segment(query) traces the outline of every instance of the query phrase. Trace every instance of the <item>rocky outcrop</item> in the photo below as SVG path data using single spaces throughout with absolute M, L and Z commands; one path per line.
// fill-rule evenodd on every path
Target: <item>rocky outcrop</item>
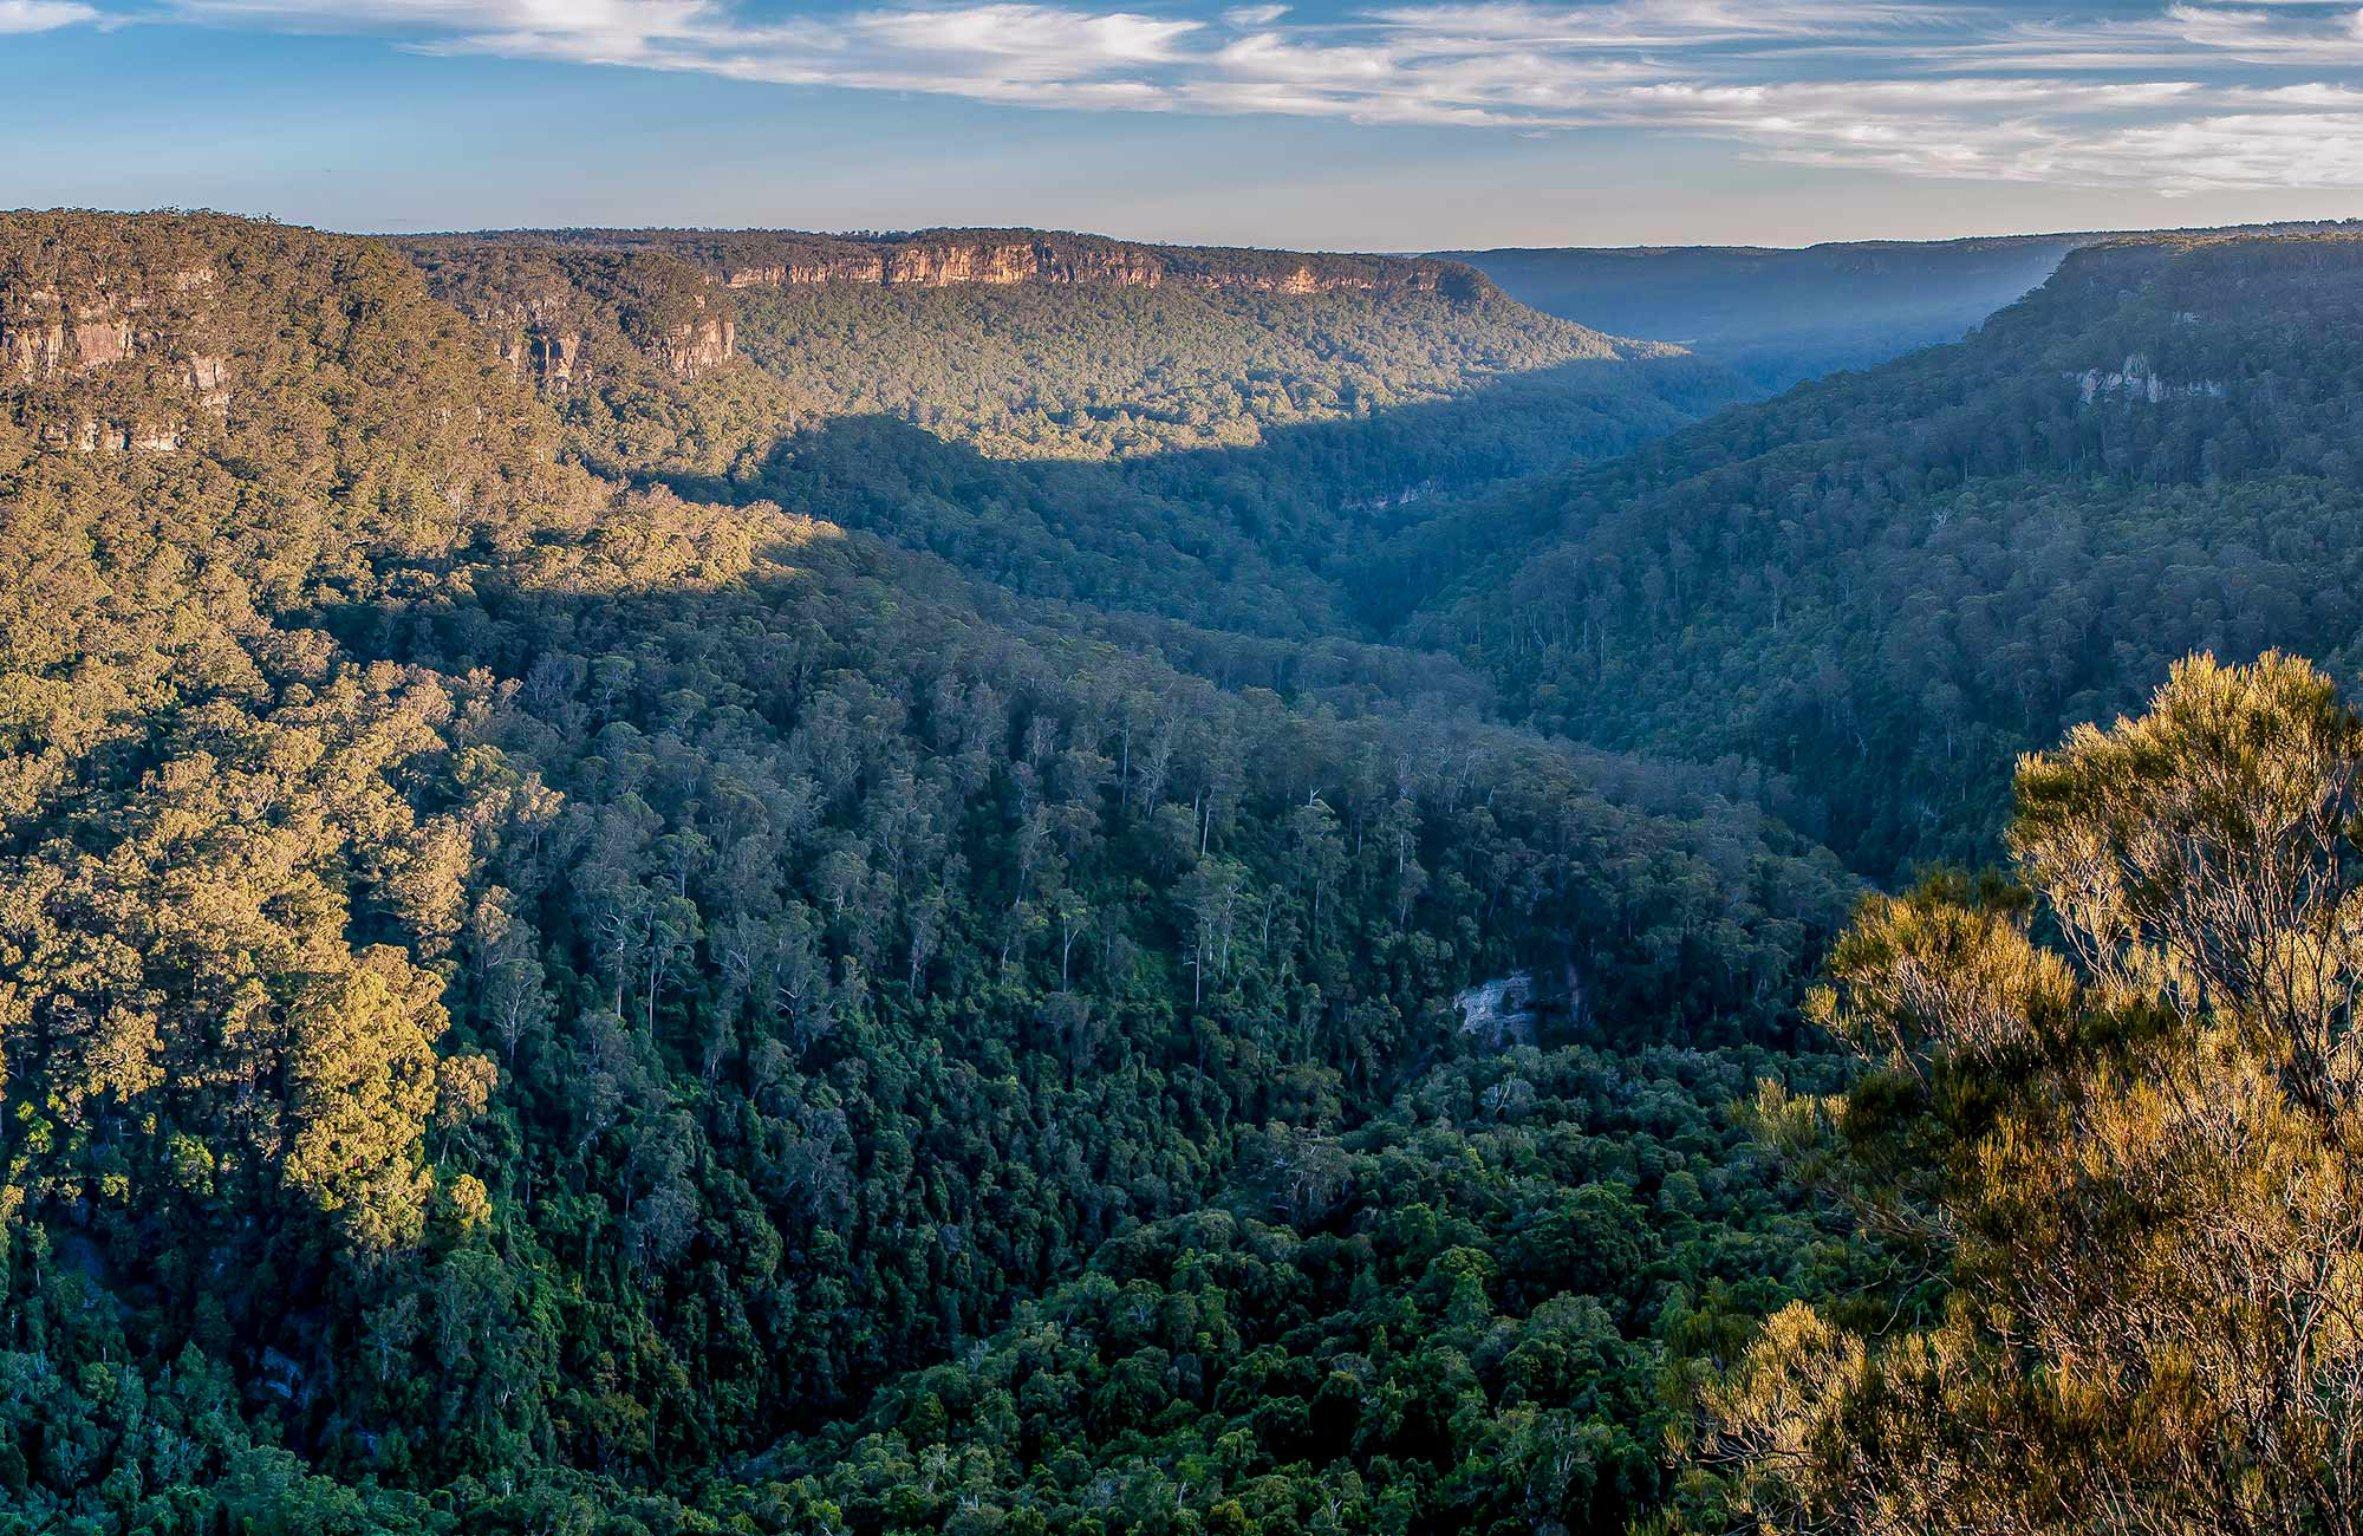
M 945 287 L 973 284 L 1005 286 L 1029 283 L 1155 287 L 1165 278 L 1164 266 L 1146 250 L 1110 244 L 1064 244 L 1049 239 L 918 240 L 890 247 L 881 256 L 879 281 L 886 285 Z
M 230 398 L 231 363 L 227 357 L 192 354 L 187 358 L 188 386 L 205 406 L 219 414 L 226 411 Z
M 231 403 L 234 362 L 219 340 L 225 326 L 213 265 L 177 263 L 174 242 L 126 238 L 129 224 L 104 225 L 111 239 L 71 239 L 63 227 L 80 216 L 28 217 L 0 239 L 0 405 L 42 445 L 58 450 L 97 453 L 173 452 L 187 440 L 190 423 L 204 414 L 225 419 Z
M 677 377 L 690 379 L 711 371 L 735 355 L 735 322 L 721 305 L 702 292 L 690 296 L 696 313 L 664 327 L 650 350 Z
M 1587 1014 L 1583 985 L 1572 961 L 1551 970 L 1523 970 L 1473 985 L 1454 996 L 1454 1006 L 1461 1018 L 1460 1032 L 1494 1051 L 1534 1043 L 1541 1032 L 1561 1035 L 1584 1024 Z
M 105 368 L 139 354 L 168 355 L 213 281 L 211 268 L 196 268 L 151 276 L 140 272 L 97 273 L 76 284 L 71 299 L 56 285 L 37 280 L 28 273 L 0 273 L 0 382 L 29 383 Z M 160 295 L 178 302 L 158 303 Z
M 867 253 L 841 258 L 722 268 L 724 282 L 730 289 L 773 288 L 820 285 L 835 282 L 877 285 L 884 283 L 884 257 Z
M 572 386 L 581 357 L 582 337 L 580 330 L 549 327 L 530 317 L 516 323 L 512 336 L 502 342 L 502 355 L 521 376 L 529 374 L 537 389 L 544 394 L 562 393 Z
M 2209 379 L 2177 382 L 2162 377 L 2144 354 L 2130 354 L 2117 369 L 2094 368 L 2067 376 L 2077 381 L 2080 403 L 2089 407 L 2105 397 L 2129 403 L 2159 404 L 2175 398 L 2225 398 L 2228 387 L 2221 381 Z
M 730 296 L 716 275 L 662 252 L 642 250 L 588 250 L 503 240 L 443 238 L 402 243 L 403 252 L 422 270 L 434 295 L 462 311 L 487 333 L 502 360 L 546 397 L 581 389 L 594 376 L 614 377 L 653 365 L 683 382 L 709 374 L 736 356 L 735 324 Z
M 568 308 L 560 294 L 554 293 L 521 302 L 488 304 L 470 309 L 470 315 L 492 339 L 499 356 L 521 380 L 530 381 L 543 395 L 564 394 L 575 384 L 582 363 L 583 339 L 582 327 L 565 312 Z
M 28 295 L 23 307 L 32 313 L 0 314 L 0 375 L 12 383 L 44 378 L 67 367 L 69 337 L 63 318 L 54 317 L 58 298 L 53 292 Z M 43 311 L 52 312 L 52 318 L 43 318 Z

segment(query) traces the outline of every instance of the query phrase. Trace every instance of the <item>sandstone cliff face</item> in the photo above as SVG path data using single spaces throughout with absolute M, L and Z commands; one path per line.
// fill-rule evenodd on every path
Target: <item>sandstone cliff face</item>
M 280 538 L 308 548 L 312 526 L 389 551 L 443 550 L 462 530 L 531 505 L 587 506 L 596 493 L 560 464 L 561 424 L 491 365 L 491 348 L 462 315 L 437 300 L 390 242 L 206 213 L 110 214 L 70 211 L 0 212 L 0 470 L 13 484 L 60 487 L 52 533 L 133 513 L 140 539 L 201 506 L 204 526 L 237 533 L 270 564 Z M 86 455 L 112 462 L 67 470 L 66 461 Z
M 945 287 L 968 285 L 1005 286 L 1034 283 L 1155 287 L 1164 279 L 1164 269 L 1150 252 L 1127 247 L 1065 246 L 1047 239 L 1020 241 L 985 239 L 972 240 L 918 241 L 888 247 L 879 257 L 874 281 L 882 284 Z
M 1045 285 L 1159 288 L 1164 285 L 1213 291 L 1246 291 L 1306 295 L 1334 292 L 1443 292 L 1455 297 L 1477 297 L 1482 281 L 1439 263 L 1362 258 L 1287 257 L 1275 262 L 1262 253 L 1234 253 L 1251 259 L 1222 259 L 1222 254 L 1165 252 L 1143 246 L 1069 246 L 1048 239 L 1025 243 L 926 239 L 872 253 L 727 269 L 726 282 L 733 288 L 795 286 L 834 283 L 927 287 Z
M 718 299 L 702 291 L 689 296 L 695 313 L 664 327 L 650 350 L 676 377 L 691 379 L 711 371 L 730 359 L 735 353 L 735 322 Z
M 468 312 L 493 340 L 499 354 L 517 377 L 532 384 L 543 395 L 561 395 L 570 391 L 585 374 L 583 323 L 560 296 L 554 295 L 521 303 L 494 305 Z
M 70 297 L 26 274 L 0 272 L 0 381 L 26 383 L 99 369 L 139 354 L 168 352 L 192 305 L 159 305 L 153 296 L 158 281 L 145 273 L 97 274 Z M 175 297 L 201 293 L 213 283 L 210 268 L 162 274 L 162 287 Z M 221 359 L 204 359 L 218 372 Z
M 200 413 L 225 418 L 232 399 L 233 362 L 226 349 L 216 270 L 175 248 L 83 242 L 35 225 L 40 234 L 7 230 L 0 244 L 0 404 L 46 447 L 86 452 L 174 451 L 185 441 L 190 423 Z M 88 387 L 120 378 L 121 391 Z
M 617 377 L 653 364 L 677 380 L 695 380 L 735 357 L 735 326 L 729 296 L 716 276 L 662 252 L 585 250 L 501 241 L 437 239 L 402 243 L 404 254 L 423 270 L 433 294 L 459 309 L 486 331 L 502 361 L 545 396 L 561 396 L 599 377 Z
M 1498 292 L 1476 271 L 1456 263 L 1425 259 L 1141 245 L 1093 236 L 1006 230 L 947 230 L 904 235 L 843 237 L 792 232 L 618 231 L 522 232 L 499 239 L 571 247 L 662 252 L 695 265 L 734 290 L 841 284 L 926 287 L 1052 285 L 1195 289 L 1305 295 L 1333 292 L 1426 293 L 1475 302 Z
M 459 304 L 490 338 L 499 357 L 519 379 L 529 381 L 543 394 L 562 394 L 572 387 L 582 364 L 583 336 L 580 321 L 574 316 L 570 293 L 555 283 L 549 289 L 519 298 L 489 298 L 475 304 Z
M 551 328 L 530 313 L 511 320 L 500 329 L 503 356 L 522 376 L 528 373 L 542 393 L 563 392 L 571 386 L 580 360 L 582 339 L 580 330 Z

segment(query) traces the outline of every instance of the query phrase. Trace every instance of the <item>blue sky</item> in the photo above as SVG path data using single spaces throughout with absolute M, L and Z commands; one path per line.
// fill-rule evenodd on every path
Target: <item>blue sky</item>
M 1297 5 L 1181 0 L 0 0 L 0 205 L 209 206 L 355 230 L 599 222 L 882 228 L 989 222 L 1094 229 L 1143 238 L 1386 249 L 1502 244 L 1765 243 L 2363 215 L 2363 0 L 2089 0 L 2077 5 L 1917 3 L 1913 0 L 1325 0 Z

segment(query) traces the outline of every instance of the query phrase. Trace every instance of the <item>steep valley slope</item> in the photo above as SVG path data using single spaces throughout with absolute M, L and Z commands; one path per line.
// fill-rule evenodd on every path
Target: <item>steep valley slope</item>
M 1537 314 L 1454 262 L 1170 248 L 1019 230 L 847 238 L 758 232 L 552 231 L 374 241 L 208 215 L 0 214 L 0 1476 L 0 1527 L 29 1530 L 1275 1536 L 1733 1528 L 1725 1466 L 1686 1459 L 1702 1395 L 1792 1300 L 1868 1334 L 1946 1308 L 1933 1271 L 1782 1170 L 1732 1104 L 1849 1083 L 1802 997 L 1862 879 L 1993 857 L 2013 757 L 2136 703 L 2188 649 L 2356 659 L 2363 238 L 2340 230 L 2099 240 L 1962 340 L 1709 415 L 1750 386 L 1717 363 Z M 1515 1030 L 1465 1027 L 1463 991 L 1519 973 L 1545 979 L 1553 1006 Z
M 505 351 L 567 419 L 589 463 L 626 478 L 656 478 L 703 499 L 776 500 L 932 553 L 1030 595 L 1298 640 L 1355 629 L 1343 580 L 1357 558 L 1443 500 L 1581 459 L 1605 458 L 1692 421 L 1745 392 L 1737 376 L 1658 343 L 1631 343 L 1526 309 L 1468 269 L 1448 263 L 1136 246 L 1087 237 L 967 230 L 868 240 L 759 232 L 552 231 L 405 242 L 437 293 L 500 333 Z
M 2130 238 L 2077 251 L 2048 283 L 1964 340 L 1732 411 L 1605 466 L 1542 478 L 1408 532 L 1371 581 L 1380 608 L 1413 602 L 1441 570 L 1461 573 L 1409 633 L 1454 647 L 1508 689 L 1514 715 L 1597 745 L 1745 763 L 1765 777 L 1768 803 L 1875 877 L 1927 860 L 1983 861 L 1996 853 L 2011 762 L 2076 724 L 2131 708 L 2193 649 L 2241 660 L 2274 646 L 2349 666 L 2363 621 L 2352 598 L 2363 549 L 2363 476 L 2354 447 L 2363 400 L 2363 239 L 2351 233 Z

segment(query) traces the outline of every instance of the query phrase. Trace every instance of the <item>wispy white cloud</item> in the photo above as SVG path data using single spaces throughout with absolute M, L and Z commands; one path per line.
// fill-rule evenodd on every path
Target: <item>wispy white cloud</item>
M 102 13 L 92 6 L 73 0 L 0 0 L 0 35 L 37 33 L 101 21 Z
M 184 20 L 236 26 L 388 33 L 408 47 L 715 74 L 745 81 L 943 94 L 1028 107 L 1330 117 L 1373 123 L 1550 131 L 1609 127 L 1680 132 L 1736 141 L 1769 158 L 1906 175 L 2156 186 L 2171 191 L 2240 187 L 2363 187 L 2363 0 L 2162 0 L 2153 11 L 2029 14 L 1994 0 L 1382 0 L 1341 16 L 1273 3 L 1130 11 L 1109 0 L 854 0 L 780 11 L 775 0 L 137 0 Z M 0 0 L 0 32 L 67 11 L 60 24 L 96 15 L 78 0 Z
M 1624 0 L 1592 0 L 1588 3 L 1532 3 L 1528 0 L 1477 0 L 1469 2 L 1429 5 L 1400 4 L 1373 10 L 1367 18 L 1420 41 L 1453 38 L 1483 43 L 1555 50 L 1625 49 L 1686 50 L 1726 44 L 1855 41 L 1887 34 L 1892 42 L 1903 29 L 1946 31 L 1967 26 L 1963 7 L 1884 0 Z

